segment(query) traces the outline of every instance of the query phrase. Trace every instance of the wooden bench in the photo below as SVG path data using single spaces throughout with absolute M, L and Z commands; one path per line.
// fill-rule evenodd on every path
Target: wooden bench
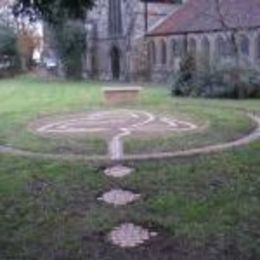
M 137 101 L 139 94 L 142 89 L 141 87 L 104 87 L 103 90 L 106 104 L 113 105 L 128 104 Z

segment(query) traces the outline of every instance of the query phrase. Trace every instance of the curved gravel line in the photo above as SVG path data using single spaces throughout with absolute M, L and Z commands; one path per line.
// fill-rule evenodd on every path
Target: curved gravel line
M 153 154 L 128 155 L 124 157 L 124 160 L 138 160 L 159 159 L 170 158 L 179 157 L 183 157 L 197 155 L 208 154 L 222 151 L 228 149 L 237 147 L 249 144 L 254 142 L 255 141 L 260 140 L 260 117 L 250 114 L 248 116 L 257 124 L 256 128 L 249 134 L 241 138 L 234 141 L 207 146 L 204 147 L 191 149 L 182 151 L 170 152 L 165 152 Z
M 256 123 L 256 128 L 249 134 L 237 140 L 224 143 L 186 150 L 182 151 L 171 152 L 167 152 L 148 154 L 124 155 L 120 161 L 135 160 L 163 159 L 169 158 L 184 157 L 192 156 L 197 155 L 208 154 L 222 151 L 228 149 L 237 147 L 249 144 L 257 140 L 260 140 L 260 116 L 255 115 L 251 113 L 247 115 Z M 19 156 L 38 159 L 63 160 L 67 160 L 72 161 L 76 160 L 91 161 L 95 162 L 99 161 L 110 162 L 112 161 L 108 155 L 102 156 L 98 155 L 90 156 L 79 155 L 69 154 L 64 155 L 58 154 L 53 154 L 32 152 L 11 147 L 0 145 L 0 154 Z

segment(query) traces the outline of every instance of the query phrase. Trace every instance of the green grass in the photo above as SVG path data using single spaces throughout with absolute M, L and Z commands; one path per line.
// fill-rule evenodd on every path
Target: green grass
M 38 81 L 34 79 L 26 78 L 21 78 L 16 80 L 6 80 L 0 82 L 0 114 L 1 118 L 0 125 L 0 144 L 7 145 L 32 151 L 41 152 L 85 154 L 87 155 L 100 154 L 107 154 L 107 148 L 106 142 L 100 138 L 91 136 L 80 137 L 52 138 L 47 138 L 36 135 L 28 131 L 28 127 L 31 122 L 43 117 L 67 113 L 107 109 L 103 101 L 101 87 L 96 83 L 85 83 Z M 173 99 L 169 94 L 169 90 L 164 88 L 154 88 L 146 88 L 141 97 L 140 102 L 132 106 L 127 106 L 127 108 L 145 110 L 160 114 L 173 115 L 179 118 L 184 118 L 188 120 L 192 120 L 200 125 L 209 124 L 208 128 L 201 132 L 196 133 L 174 134 L 153 139 L 147 137 L 137 138 L 130 137 L 126 139 L 125 146 L 126 153 L 141 153 L 149 151 L 159 152 L 193 148 L 235 139 L 240 137 L 251 130 L 253 126 L 250 121 L 243 113 L 235 108 L 237 107 L 260 111 L 260 107 L 259 102 L 255 101 L 232 102 L 222 101 L 213 101 L 198 99 Z
M 228 109 L 213 107 L 215 108 L 208 107 L 207 109 L 202 105 L 187 106 L 185 103 L 176 109 L 172 108 L 172 112 L 168 112 L 168 114 L 174 114 L 176 110 L 178 111 L 176 118 L 185 118 L 186 120 L 195 122 L 204 129 L 193 132 L 176 133 L 165 136 L 164 134 L 158 138 L 144 137 L 140 138 L 130 137 L 126 140 L 125 145 L 126 152 L 131 153 L 167 152 L 182 150 L 209 145 L 226 142 L 240 138 L 251 130 L 254 126 L 249 118 L 244 115 L 241 111 L 235 111 Z
M 101 91 L 100 87 L 92 84 L 57 82 L 41 82 L 25 78 L 16 81 L 12 80 L 0 82 L 0 114 L 1 118 L 0 127 L 0 143 L 33 151 L 50 152 L 67 152 L 91 154 L 101 154 L 106 152 L 106 145 L 103 140 L 95 138 L 63 138 L 53 139 L 40 137 L 28 132 L 28 124 L 37 119 L 48 115 L 90 110 L 102 104 Z
M 136 169 L 135 174 L 119 180 L 103 176 L 104 165 L 94 163 L 36 160 L 0 155 L 0 260 L 54 260 L 58 259 L 89 260 L 136 260 L 203 259 L 248 260 L 260 258 L 260 206 L 260 141 L 253 144 L 233 150 L 229 150 L 218 154 L 179 159 L 139 162 L 129 162 L 129 166 Z M 49 82 L 40 82 L 28 79 L 0 81 L 0 135 L 2 144 L 9 143 L 19 147 L 30 148 L 42 151 L 52 151 L 61 146 L 61 140 L 54 144 L 50 141 L 28 134 L 26 128 L 30 121 L 46 115 L 75 111 L 86 111 L 103 108 L 100 88 L 98 84 Z M 252 127 L 249 122 L 237 108 L 260 112 L 259 100 L 233 101 L 189 99 L 171 99 L 166 89 L 146 89 L 139 104 L 132 108 L 140 108 L 158 112 L 171 113 L 202 121 L 209 120 L 214 127 L 194 145 L 199 145 L 203 142 L 210 142 L 210 138 L 215 137 L 214 142 L 240 136 Z M 106 238 L 108 232 L 115 226 L 128 221 L 134 222 L 159 232 L 159 236 L 146 245 L 130 250 L 122 250 L 110 245 Z M 116 209 L 95 200 L 101 193 L 112 188 L 125 188 L 142 193 L 142 198 L 134 204 Z M 88 153 L 104 153 L 105 147 L 103 141 L 90 138 L 86 141 Z M 178 139 L 175 144 L 183 148 L 192 137 L 187 136 L 173 137 Z M 137 140 L 134 148 L 142 152 L 146 144 L 139 145 Z M 72 151 L 77 148 L 77 140 L 73 140 L 67 146 L 73 146 Z M 95 142 L 100 142 L 100 149 L 95 146 Z M 167 140 L 163 144 L 165 150 L 168 144 Z
M 0 210 L 0 229 L 1 259 L 56 259 L 61 253 L 65 259 L 98 259 L 98 255 L 106 259 L 144 259 L 141 257 L 152 257 L 146 259 L 169 259 L 169 254 L 175 255 L 174 250 L 185 250 L 184 245 L 175 248 L 178 241 L 185 241 L 194 251 L 206 250 L 207 254 L 204 259 L 209 259 L 210 250 L 207 246 L 211 242 L 219 260 L 227 253 L 231 255 L 225 259 L 256 259 L 259 254 L 260 181 L 259 173 L 260 157 L 260 142 L 245 148 L 213 156 L 200 157 L 187 160 L 174 160 L 133 164 L 136 169 L 136 174 L 121 180 L 114 180 L 103 176 L 101 168 L 95 165 L 89 165 L 82 163 L 64 163 L 18 159 L 2 156 L 0 164 L 1 171 L 0 182 L 1 205 Z M 132 221 L 159 231 L 161 237 L 150 249 L 149 254 L 143 246 L 135 251 L 119 250 L 109 245 L 106 241 L 106 234 L 115 226 L 126 221 Z M 117 187 L 128 188 L 142 193 L 142 199 L 132 205 L 118 209 L 105 205 L 96 201 L 96 197 L 102 192 Z M 172 247 L 164 252 L 165 243 L 169 243 Z

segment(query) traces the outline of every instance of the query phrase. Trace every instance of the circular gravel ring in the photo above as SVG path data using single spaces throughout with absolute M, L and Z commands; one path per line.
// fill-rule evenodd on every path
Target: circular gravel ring
M 29 125 L 29 130 L 38 135 L 49 136 L 70 136 L 81 135 L 98 134 L 102 136 L 114 136 L 123 131 L 122 129 L 129 131 L 129 135 L 142 135 L 147 136 L 147 134 L 156 135 L 160 133 L 191 131 L 199 129 L 199 127 L 194 123 L 174 118 L 173 116 L 167 115 L 152 114 L 152 113 L 140 110 L 116 109 L 117 110 L 100 111 L 81 113 L 64 115 L 60 116 L 41 119 L 36 120 Z
M 248 115 L 256 125 L 255 129 L 250 133 L 241 138 L 236 140 L 203 147 L 199 148 L 189 149 L 184 151 L 180 151 L 164 153 L 141 154 L 135 155 L 126 155 L 119 161 L 139 160 L 162 159 L 193 156 L 197 155 L 214 153 L 233 148 L 238 147 L 249 144 L 256 141 L 260 139 L 260 116 L 249 113 Z M 104 162 L 108 163 L 112 160 L 107 156 L 101 156 L 97 155 L 91 156 L 78 155 L 72 154 L 60 155 L 48 153 L 42 153 L 32 152 L 16 148 L 9 146 L 0 145 L 0 154 L 4 154 L 8 155 L 19 156 L 37 159 L 56 160 L 63 160 L 72 161 L 79 160 L 83 161 Z

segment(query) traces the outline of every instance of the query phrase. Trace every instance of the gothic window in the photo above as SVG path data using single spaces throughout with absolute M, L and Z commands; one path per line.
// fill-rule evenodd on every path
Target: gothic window
M 210 51 L 210 43 L 207 37 L 204 37 L 202 41 L 202 51 L 207 55 L 209 55 Z
M 259 34 L 256 40 L 256 51 L 257 59 L 260 60 L 260 34 Z
M 210 63 L 210 43 L 207 37 L 204 37 L 202 40 L 202 50 L 203 60 L 205 64 L 205 67 L 208 67 Z
M 249 40 L 247 36 L 243 35 L 242 34 L 240 41 L 240 50 L 243 55 L 248 56 L 249 54 Z
M 122 34 L 122 21 L 121 4 L 121 0 L 109 0 L 109 14 L 108 16 L 109 34 L 113 36 L 117 36 Z
M 153 42 L 152 40 L 149 44 L 149 59 L 151 64 L 156 64 L 156 48 L 154 40 Z
M 162 40 L 161 43 L 161 64 L 164 65 L 167 63 L 167 48 L 166 44 L 164 40 Z
M 173 57 L 177 57 L 180 56 L 180 52 L 178 46 L 179 48 L 177 40 L 175 40 L 173 39 L 171 44 L 172 48 L 172 51 Z
M 113 46 L 111 50 L 111 68 L 113 79 L 117 80 L 118 79 L 120 78 L 120 51 L 118 47 L 114 46 Z
M 229 37 L 228 37 L 225 42 L 225 55 L 226 57 L 230 57 L 234 56 L 235 52 L 235 47 L 231 38 Z
M 177 59 L 183 57 L 185 54 L 185 48 L 183 39 L 173 39 L 171 42 L 171 64 L 174 64 L 174 61 L 177 57 Z
M 196 51 L 197 47 L 195 39 L 192 38 L 189 42 L 189 48 L 191 55 L 196 56 Z
M 235 49 L 231 38 L 230 37 L 226 37 L 225 40 L 222 36 L 218 36 L 216 40 L 216 52 L 219 57 L 229 58 L 230 57 L 234 56 L 235 52 Z
M 222 38 L 224 37 L 218 36 L 216 40 L 216 53 L 217 57 L 223 57 L 225 56 L 225 52 L 226 44 L 224 39 Z

